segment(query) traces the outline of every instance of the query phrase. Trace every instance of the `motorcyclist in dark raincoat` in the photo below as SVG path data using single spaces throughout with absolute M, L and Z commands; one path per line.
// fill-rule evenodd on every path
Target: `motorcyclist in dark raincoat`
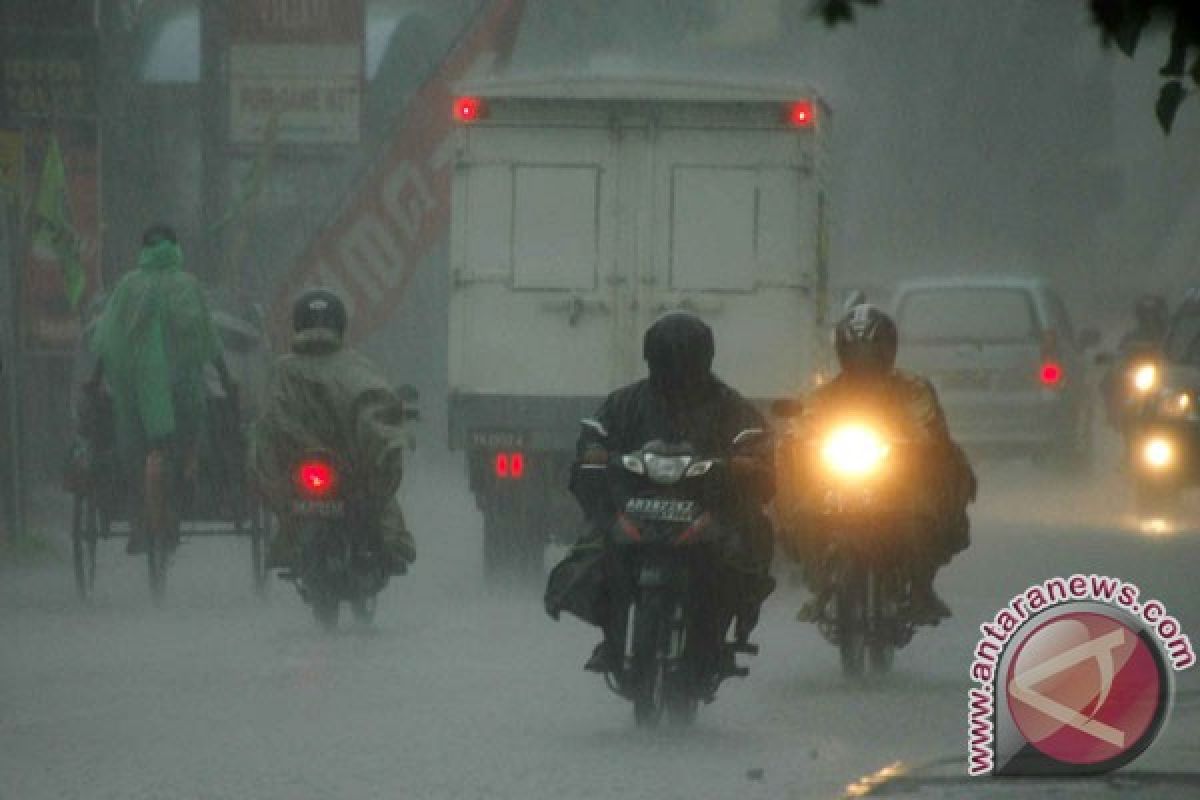
M 910 538 L 913 620 L 919 623 L 934 623 L 950 614 L 950 610 L 934 591 L 933 584 L 937 570 L 969 545 L 969 523 L 965 507 L 976 498 L 976 477 L 964 453 L 951 437 L 935 390 L 927 380 L 894 367 L 898 346 L 898 330 L 890 317 L 871 305 L 861 304 L 851 308 L 835 328 L 835 347 L 842 371 L 829 382 L 813 391 L 805 401 L 797 435 L 802 437 L 820 429 L 827 420 L 853 410 L 879 417 L 886 427 L 925 447 L 930 473 L 913 482 L 913 509 L 930 522 L 927 526 L 903 533 Z M 829 597 L 830 580 L 825 570 L 823 533 L 820 514 L 802 515 L 787 526 L 799 528 L 788 544 L 805 569 L 805 578 L 815 596 L 800 609 L 801 620 L 817 619 Z
M 711 374 L 715 346 L 710 328 L 696 316 L 686 313 L 671 313 L 657 320 L 645 333 L 643 353 L 649 369 L 649 377 L 609 394 L 593 417 L 608 431 L 603 446 L 585 430 L 578 442 L 571 487 L 589 520 L 589 530 L 551 575 L 546 591 L 546 609 L 555 619 L 563 609 L 603 628 L 605 636 L 584 668 L 602 673 L 610 671 L 621 650 L 615 634 L 629 601 L 618 589 L 626 584 L 606 540 L 614 511 L 603 499 L 586 495 L 578 478 L 581 465 L 607 459 L 608 455 L 633 451 L 654 440 L 691 442 L 699 452 L 729 459 L 732 477 L 723 508 L 715 511 L 736 538 L 722 558 L 720 586 L 713 586 L 713 596 L 727 597 L 726 608 L 713 610 L 726 621 L 736 616 L 737 638 L 744 642 L 757 621 L 759 606 L 775 585 L 768 573 L 773 547 L 773 533 L 762 507 L 773 497 L 772 445 L 765 435 L 753 449 L 735 451 L 731 443 L 738 433 L 750 429 L 768 430 L 763 416 L 737 392 Z
M 394 575 L 402 573 L 415 558 L 415 547 L 396 496 L 403 474 L 403 451 L 407 443 L 403 428 L 405 414 L 402 401 L 367 358 L 343 343 L 348 320 L 343 302 L 333 291 L 315 288 L 302 293 L 294 306 L 291 352 L 278 358 L 270 381 L 263 412 L 255 424 L 251 437 L 250 467 L 253 484 L 280 519 L 280 528 L 268 552 L 268 567 L 290 569 L 298 565 L 298 540 L 289 516 L 295 489 L 291 479 L 297 462 L 314 451 L 328 451 L 349 464 L 361 501 L 369 504 L 367 518 L 375 521 L 381 551 Z
M 1101 380 L 1100 388 L 1105 401 L 1106 416 L 1109 423 L 1114 429 L 1127 435 L 1129 426 L 1140 412 L 1140 404 L 1131 400 L 1135 387 L 1131 385 L 1131 369 L 1138 360 L 1158 361 L 1161 357 L 1161 351 L 1168 328 L 1169 316 L 1167 302 L 1163 296 L 1149 293 L 1141 295 L 1134 303 L 1134 313 L 1135 325 L 1119 341 L 1112 364 Z M 1151 386 L 1147 391 L 1157 387 Z

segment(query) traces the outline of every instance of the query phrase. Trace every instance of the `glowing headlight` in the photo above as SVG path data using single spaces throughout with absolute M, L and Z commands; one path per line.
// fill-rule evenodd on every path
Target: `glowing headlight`
M 821 452 L 824 463 L 837 474 L 850 477 L 859 477 L 868 475 L 876 471 L 890 452 L 890 447 L 875 431 L 868 427 L 859 425 L 848 425 L 834 430 L 825 440 Z
M 1146 440 L 1142 446 L 1142 459 L 1148 467 L 1159 470 L 1168 468 L 1173 464 L 1175 457 L 1175 449 L 1171 441 L 1161 436 L 1155 436 Z
M 1135 390 L 1140 393 L 1146 393 L 1154 389 L 1158 383 L 1158 369 L 1157 365 L 1150 363 L 1143 363 L 1132 368 L 1130 375 L 1130 379 Z
M 1192 410 L 1192 396 L 1186 392 L 1179 392 L 1169 391 L 1164 393 L 1158 403 L 1158 411 L 1166 416 L 1177 417 L 1186 417 Z

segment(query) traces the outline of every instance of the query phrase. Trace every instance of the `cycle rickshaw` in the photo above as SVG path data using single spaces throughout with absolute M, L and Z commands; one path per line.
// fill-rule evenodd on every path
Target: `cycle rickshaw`
M 214 375 L 209 383 L 207 424 L 201 436 L 194 468 L 173 485 L 169 531 L 147 526 L 146 564 L 152 599 L 157 605 L 164 601 L 168 570 L 178 541 L 185 538 L 224 535 L 245 536 L 249 542 L 250 574 L 254 591 L 261 597 L 267 588 L 266 551 L 273 519 L 249 489 L 246 478 L 247 421 L 252 419 L 269 355 L 261 327 L 224 311 L 213 310 L 213 322 L 224 345 L 226 362 L 240 388 L 237 399 L 224 396 Z M 100 541 L 127 538 L 140 513 L 151 504 L 143 502 L 141 492 L 131 490 L 130 480 L 141 480 L 143 475 L 124 475 L 118 462 L 111 402 L 105 395 L 87 397 L 77 388 L 91 371 L 95 360 L 84 346 L 76 359 L 72 384 L 75 389 L 76 434 L 66 469 L 65 487 L 72 495 L 71 526 L 72 560 L 77 593 L 84 602 L 93 596 L 96 577 L 96 548 Z

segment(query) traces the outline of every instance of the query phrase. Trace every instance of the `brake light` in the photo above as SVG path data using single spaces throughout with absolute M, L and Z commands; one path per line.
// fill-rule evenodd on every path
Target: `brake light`
M 498 479 L 510 479 L 519 480 L 523 478 L 526 466 L 523 452 L 501 452 L 495 454 L 493 463 L 494 473 Z
M 453 115 L 456 122 L 463 123 L 469 123 L 474 122 L 485 116 L 485 108 L 482 100 L 478 97 L 464 96 L 455 99 L 453 107 Z
M 801 100 L 793 103 L 788 107 L 787 114 L 788 121 L 793 127 L 804 128 L 811 127 L 815 121 L 815 107 L 812 101 L 808 100 Z
M 302 492 L 311 497 L 317 498 L 326 496 L 334 491 L 337 481 L 337 474 L 331 465 L 323 461 L 317 460 L 311 460 L 302 463 L 297 469 L 296 480 Z
M 1056 387 L 1062 382 L 1064 375 L 1064 371 L 1060 364 L 1052 361 L 1043 363 L 1041 367 L 1040 374 L 1040 379 L 1043 385 L 1049 387 Z

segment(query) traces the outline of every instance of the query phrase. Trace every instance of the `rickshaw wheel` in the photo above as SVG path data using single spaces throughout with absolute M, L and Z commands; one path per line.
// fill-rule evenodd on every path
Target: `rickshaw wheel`
M 73 564 L 76 587 L 80 600 L 86 602 L 90 600 L 94 592 L 96 537 L 97 539 L 96 520 L 97 510 L 85 495 L 75 493 L 73 502 L 72 525 L 72 546 Z

